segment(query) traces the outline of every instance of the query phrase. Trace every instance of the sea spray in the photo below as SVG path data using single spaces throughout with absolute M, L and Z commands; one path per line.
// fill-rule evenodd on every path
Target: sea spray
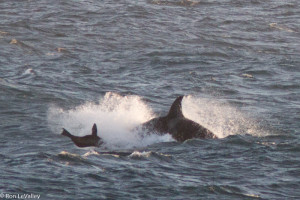
M 115 93 L 109 92 L 97 103 L 88 102 L 75 108 L 70 110 L 66 110 L 53 106 L 49 108 L 48 115 L 48 119 L 49 125 L 54 133 L 60 134 L 61 128 L 65 128 L 75 135 L 80 136 L 90 134 L 93 123 L 96 123 L 98 128 L 98 136 L 103 139 L 107 148 L 128 148 L 146 146 L 158 142 L 171 141 L 173 140 L 170 135 L 159 136 L 157 135 L 142 136 L 139 132 L 135 130 L 135 127 L 149 120 L 155 116 L 152 111 L 142 99 L 138 96 L 133 95 L 123 96 Z
M 183 112 L 184 116 L 202 125 L 210 130 L 220 138 L 223 138 L 230 135 L 243 134 L 249 134 L 257 136 L 265 135 L 268 133 L 260 127 L 259 123 L 245 113 L 233 106 L 228 103 L 221 102 L 213 99 L 207 98 L 202 98 L 188 95 L 183 99 L 182 104 Z

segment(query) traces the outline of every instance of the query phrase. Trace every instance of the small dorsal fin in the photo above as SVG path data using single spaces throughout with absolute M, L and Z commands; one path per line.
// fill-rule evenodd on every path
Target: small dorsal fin
M 97 127 L 95 123 L 94 124 L 92 128 L 92 134 L 93 136 L 97 136 Z
M 169 119 L 176 118 L 184 117 L 182 111 L 182 100 L 184 96 L 181 96 L 177 97 L 175 101 L 173 103 L 171 107 L 167 116 Z

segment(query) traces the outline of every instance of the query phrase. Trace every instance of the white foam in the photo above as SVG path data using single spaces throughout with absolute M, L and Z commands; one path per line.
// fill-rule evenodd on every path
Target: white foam
M 131 157 L 144 157 L 148 158 L 151 154 L 153 152 L 149 151 L 145 151 L 141 152 L 137 151 L 134 151 L 133 153 L 128 156 Z
M 188 96 L 183 99 L 182 103 L 183 111 L 184 116 L 195 121 L 210 130 L 220 138 L 223 138 L 230 135 L 243 134 L 249 134 L 259 136 L 263 134 L 261 129 L 259 128 L 259 124 L 249 117 L 244 113 L 228 103 L 222 103 L 218 101 L 211 99 L 203 98 L 199 98 L 191 96 Z
M 29 75 L 34 74 L 34 70 L 31 68 L 29 68 L 25 70 L 24 75 Z

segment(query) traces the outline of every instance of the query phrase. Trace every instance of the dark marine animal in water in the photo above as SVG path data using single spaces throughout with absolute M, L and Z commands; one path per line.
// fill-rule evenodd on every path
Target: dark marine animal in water
M 92 128 L 92 134 L 90 135 L 86 135 L 81 137 L 77 136 L 75 136 L 70 133 L 65 129 L 63 127 L 63 130 L 61 134 L 70 138 L 76 146 L 81 147 L 90 147 L 95 146 L 93 147 L 98 147 L 103 143 L 102 139 L 98 136 L 97 135 L 97 127 L 95 123 Z
M 166 134 L 171 134 L 173 138 L 180 142 L 190 139 L 194 138 L 209 139 L 213 139 L 218 138 L 216 135 L 206 128 L 195 122 L 185 117 L 182 112 L 182 100 L 184 96 L 178 96 L 171 106 L 170 110 L 166 116 L 154 118 L 142 124 L 139 128 L 141 128 L 147 132 L 154 133 L 161 135 Z M 81 147 L 88 147 L 93 146 L 98 147 L 103 144 L 103 140 L 97 134 L 97 127 L 95 123 L 92 128 L 92 134 L 81 137 L 75 136 L 70 133 L 64 128 L 61 134 L 68 137 L 73 141 L 76 146 Z
M 162 135 L 167 133 L 171 134 L 173 138 L 180 142 L 190 139 L 195 138 L 202 138 L 204 139 L 209 138 L 213 139 L 218 137 L 209 130 L 197 123 L 189 119 L 185 118 L 182 112 L 182 100 L 184 96 L 178 96 L 173 103 L 167 115 L 163 117 L 154 118 L 141 125 L 142 129 L 146 129 L 152 132 Z

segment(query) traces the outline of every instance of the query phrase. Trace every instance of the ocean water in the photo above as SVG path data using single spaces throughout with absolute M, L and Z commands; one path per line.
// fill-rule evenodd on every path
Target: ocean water
M 59 1 L 10 0 L 0 2 L 0 198 L 7 199 L 32 199 L 209 199 L 300 199 L 300 8 L 299 0 L 247 1 L 219 0 L 167 0 L 109 1 L 81 0 Z M 179 143 L 168 134 L 161 136 L 153 134 L 142 138 L 133 128 L 154 117 L 166 114 L 175 98 L 180 95 L 185 95 L 183 102 L 183 115 L 212 130 L 220 139 L 194 139 Z M 76 136 L 90 134 L 93 123 L 98 125 L 98 134 L 106 143 L 98 148 L 78 148 L 67 138 L 59 135 L 64 127 Z

